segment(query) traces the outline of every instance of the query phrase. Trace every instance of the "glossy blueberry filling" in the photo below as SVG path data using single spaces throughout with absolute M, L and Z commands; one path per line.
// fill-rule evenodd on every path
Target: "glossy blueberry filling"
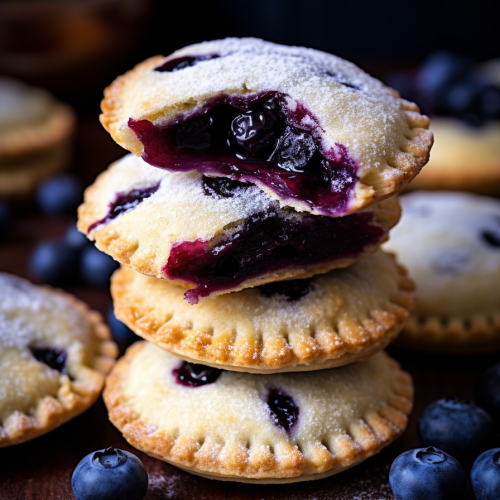
M 190 67 L 194 66 L 201 62 L 220 57 L 219 55 L 215 54 L 210 55 L 186 56 L 172 59 L 157 67 L 154 70 L 158 72 L 174 72 Z
M 270 389 L 266 402 L 270 410 L 271 418 L 274 424 L 289 433 L 291 433 L 299 418 L 299 408 L 292 397 L 281 390 L 277 389 Z
M 135 208 L 143 201 L 155 193 L 158 190 L 160 183 L 147 188 L 139 189 L 135 189 L 126 193 L 118 193 L 115 198 L 115 200 L 109 204 L 109 209 L 106 216 L 90 225 L 87 231 L 89 233 L 98 226 L 107 223 L 116 218 L 120 215 L 129 211 Z
M 349 156 L 346 147 L 339 144 L 327 151 L 321 146 L 319 121 L 301 104 L 296 102 L 293 111 L 287 104 L 291 98 L 275 91 L 249 95 L 218 95 L 195 112 L 178 118 L 168 125 L 155 125 L 149 121 L 129 119 L 128 126 L 134 131 L 144 147 L 143 159 L 151 165 L 173 171 L 197 170 L 207 175 L 228 177 L 235 181 L 257 182 L 266 186 L 282 199 L 300 201 L 325 216 L 341 216 L 347 212 L 352 191 L 358 179 L 356 162 Z
M 261 286 L 258 288 L 261 294 L 267 297 L 272 297 L 277 296 L 284 297 L 287 302 L 295 302 L 303 298 L 313 289 L 312 278 L 308 279 L 302 279 L 285 281 L 269 283 Z
M 168 261 L 163 270 L 167 278 L 192 283 L 196 287 L 187 291 L 185 296 L 189 303 L 196 304 L 200 297 L 205 297 L 214 292 L 233 288 L 250 279 L 281 270 L 303 268 L 311 265 L 329 262 L 358 256 L 368 247 L 380 241 L 386 231 L 373 222 L 374 217 L 372 212 L 362 212 L 339 218 L 316 216 L 304 213 L 285 216 L 286 212 L 276 204 L 268 211 L 254 214 L 238 227 L 212 239 L 177 242 L 172 247 Z
M 203 365 L 190 363 L 185 361 L 178 367 L 174 369 L 172 372 L 175 378 L 177 384 L 183 385 L 189 387 L 198 387 L 214 383 L 219 377 L 223 371 L 223 370 L 210 367 Z
M 30 347 L 32 354 L 36 360 L 45 364 L 51 368 L 63 373 L 65 370 L 67 356 L 67 352 L 64 350 L 50 348 L 40 347 Z

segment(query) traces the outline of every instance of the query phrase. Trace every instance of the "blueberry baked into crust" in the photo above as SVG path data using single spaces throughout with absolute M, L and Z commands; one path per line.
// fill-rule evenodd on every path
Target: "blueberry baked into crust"
M 19 278 L 1 273 L 0 278 L 0 390 L 0 447 L 8 446 L 27 441 L 46 433 L 73 418 L 91 406 L 99 396 L 104 385 L 104 379 L 113 364 L 117 354 L 117 348 L 99 314 L 89 310 L 86 305 L 67 294 L 45 287 L 39 287 Z
M 106 91 L 102 104 L 101 122 L 116 142 L 154 166 L 173 171 L 197 170 L 206 175 L 254 183 L 275 199 L 299 211 L 334 217 L 354 213 L 369 204 L 397 193 L 415 177 L 428 160 L 433 139 L 428 118 L 420 114 L 417 106 L 400 98 L 398 92 L 386 86 L 347 61 L 320 51 L 298 47 L 289 47 L 251 38 L 229 39 L 191 45 L 166 57 L 159 56 L 149 59 L 116 80 Z
M 403 216 L 401 221 L 391 234 L 391 239 L 384 247 L 397 254 L 399 260 L 406 266 L 417 285 L 418 297 L 416 306 L 396 342 L 411 349 L 451 353 L 482 353 L 500 349 L 500 201 L 488 197 L 463 193 L 422 191 L 402 196 Z
M 314 215 L 284 207 L 253 184 L 226 179 L 206 177 L 197 172 L 173 173 L 152 167 L 133 155 L 128 155 L 114 164 L 86 191 L 83 204 L 79 209 L 78 228 L 96 242 L 97 247 L 120 262 L 144 274 L 185 284 L 189 289 L 185 295 L 190 303 L 197 303 L 200 298 L 215 293 L 225 293 L 284 279 L 303 278 L 348 265 L 373 252 L 387 237 L 388 230 L 399 220 L 400 212 L 398 201 L 393 197 L 352 215 L 335 218 Z
M 113 275 L 111 288 L 116 316 L 143 338 L 189 361 L 231 370 L 261 373 L 316 370 L 340 366 L 371 356 L 388 345 L 398 334 L 415 302 L 415 291 L 413 283 L 391 255 L 379 251 L 347 268 L 334 271 L 308 279 L 282 281 L 202 300 L 195 308 L 183 301 L 183 290 L 167 281 L 144 276 L 128 268 L 122 268 Z
M 140 342 L 134 344 L 118 362 L 108 378 L 103 396 L 112 422 L 132 445 L 142 451 L 198 475 L 213 479 L 261 483 L 282 483 L 319 479 L 340 472 L 365 460 L 389 444 L 404 431 L 412 407 L 413 389 L 411 377 L 384 353 L 379 353 L 365 361 L 330 370 L 293 374 L 258 375 L 225 371 L 188 363 L 152 344 Z

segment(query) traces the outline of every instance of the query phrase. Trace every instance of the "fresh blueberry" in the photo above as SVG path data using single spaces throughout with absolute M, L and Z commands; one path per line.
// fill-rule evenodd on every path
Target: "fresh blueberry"
M 129 328 L 123 323 L 119 320 L 115 316 L 112 304 L 110 304 L 108 311 L 107 317 L 107 321 L 113 335 L 114 339 L 118 345 L 121 353 L 127 350 L 125 349 L 140 338 Z
M 278 128 L 278 121 L 274 112 L 266 109 L 255 111 L 249 111 L 236 116 L 231 123 L 230 144 L 236 143 L 243 152 L 253 158 L 265 158 L 272 152 L 276 144 Z
M 310 133 L 296 129 L 289 128 L 285 134 L 280 144 L 276 157 L 277 163 L 280 168 L 288 172 L 300 173 L 305 171 L 306 166 L 312 158 L 316 151 L 316 147 L 313 139 Z
M 65 241 L 58 239 L 53 240 L 45 240 L 38 244 L 30 257 L 28 265 L 30 273 L 33 277 L 39 281 L 53 285 L 59 285 L 67 282 L 77 275 L 78 263 L 78 251 L 71 247 Z
M 471 464 L 476 457 L 489 446 L 494 435 L 494 426 L 491 417 L 481 408 L 475 405 L 472 401 L 446 397 L 435 402 L 428 406 L 424 411 L 418 422 L 418 427 L 421 439 L 425 446 L 434 446 L 445 451 L 453 456 L 463 464 Z
M 86 283 L 91 286 L 102 288 L 108 287 L 111 276 L 115 270 L 119 267 L 118 263 L 109 256 L 103 253 L 93 246 L 89 246 L 84 248 L 81 254 L 80 261 L 80 274 Z
M 4 203 L 0 201 L 0 240 L 5 239 L 9 231 L 11 217 L 10 216 L 10 211 Z
M 66 242 L 69 246 L 78 250 L 83 250 L 84 247 L 92 245 L 91 243 L 84 234 L 78 231 L 77 227 L 73 223 L 69 228 L 66 233 L 64 238 Z
M 496 448 L 487 451 L 480 455 L 474 463 L 471 472 L 471 483 L 474 494 L 477 500 L 498 500 L 500 497 L 500 448 Z
M 66 174 L 54 177 L 43 182 L 39 187 L 37 193 L 37 197 L 38 203 L 42 211 L 50 215 L 58 215 L 74 213 L 82 199 L 83 185 L 77 178 L 71 175 Z
M 477 115 L 480 119 L 481 110 L 479 107 L 479 100 L 484 86 L 479 81 L 472 77 L 459 80 L 449 85 L 444 91 L 441 99 L 442 107 L 441 111 L 449 115 L 459 117 L 467 115 Z
M 73 473 L 71 483 L 74 494 L 77 500 L 141 500 L 145 497 L 148 486 L 148 477 L 147 472 L 139 458 L 129 452 L 111 447 L 88 454 L 88 455 L 79 462 Z
M 448 51 L 437 51 L 430 55 L 422 65 L 417 76 L 417 84 L 423 95 L 424 93 L 435 95 L 450 83 L 465 76 L 471 69 L 474 63 L 471 58 Z
M 389 481 L 395 500 L 458 500 L 464 497 L 466 486 L 466 478 L 465 473 L 458 461 L 448 454 L 433 447 L 410 450 L 399 455 L 392 464 L 389 475 Z
M 487 369 L 481 376 L 476 387 L 476 398 L 477 404 L 485 410 L 493 419 L 498 424 L 500 424 L 500 363 L 499 363 Z

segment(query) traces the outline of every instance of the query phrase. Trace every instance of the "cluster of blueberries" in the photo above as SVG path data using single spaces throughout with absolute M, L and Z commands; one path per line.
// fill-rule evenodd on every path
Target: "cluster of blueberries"
M 489 80 L 479 69 L 472 58 L 449 51 L 439 51 L 430 55 L 419 69 L 415 71 L 401 71 L 391 74 L 387 79 L 387 83 L 398 90 L 405 98 L 417 102 L 424 113 L 435 116 L 449 116 L 458 118 L 474 126 L 480 126 L 489 120 L 500 119 L 500 84 Z
M 419 435 L 425 447 L 407 451 L 396 458 L 390 470 L 389 479 L 391 488 L 396 500 L 458 500 L 464 497 L 466 490 L 466 475 L 464 469 L 472 466 L 470 476 L 472 489 L 477 500 L 500 500 L 500 448 L 487 449 L 493 447 L 497 438 L 495 426 L 500 424 L 500 363 L 492 367 L 483 374 L 477 386 L 476 400 L 478 405 L 471 401 L 447 397 L 434 402 L 426 408 L 418 422 Z

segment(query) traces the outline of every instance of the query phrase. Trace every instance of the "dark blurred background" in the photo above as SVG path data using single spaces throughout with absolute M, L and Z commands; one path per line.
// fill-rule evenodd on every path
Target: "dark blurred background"
M 117 75 L 148 56 L 168 53 L 187 44 L 229 36 L 256 36 L 283 43 L 309 46 L 332 52 L 352 60 L 376 76 L 383 78 L 391 70 L 416 66 L 430 53 L 438 49 L 451 49 L 483 60 L 497 55 L 500 39 L 493 1 L 479 0 L 462 7 L 459 3 L 422 0 L 417 2 L 308 0 L 255 0 L 248 2 L 225 0 L 168 2 L 163 0 L 83 0 L 7 1 L 0 1 L 0 74 L 11 74 L 48 88 L 78 108 L 97 113 L 103 87 Z

